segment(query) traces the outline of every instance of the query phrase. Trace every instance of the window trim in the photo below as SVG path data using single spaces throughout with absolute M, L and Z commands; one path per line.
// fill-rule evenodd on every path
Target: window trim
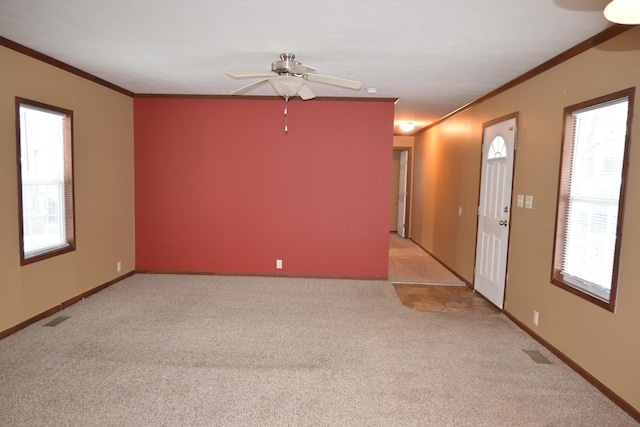
M 70 252 L 75 251 L 76 247 L 75 224 L 75 198 L 73 140 L 73 111 L 25 98 L 15 97 L 16 142 L 17 170 L 18 217 L 19 227 L 20 265 L 22 266 Z M 38 109 L 51 111 L 65 116 L 64 123 L 66 137 L 63 142 L 69 165 L 65 167 L 64 176 L 67 197 L 70 206 L 65 206 L 64 212 L 66 223 L 66 245 L 62 247 L 58 246 L 45 249 L 36 255 L 25 257 L 24 242 L 23 203 L 22 184 L 21 141 L 21 124 L 20 109 L 21 105 Z
M 557 200 L 556 220 L 554 236 L 554 246 L 551 276 L 551 283 L 567 291 L 609 311 L 615 312 L 617 296 L 621 246 L 622 242 L 622 230 L 624 222 L 625 195 L 627 186 L 631 136 L 631 126 L 633 118 L 633 111 L 635 87 L 633 87 L 564 108 L 563 129 Z M 565 233 L 564 219 L 567 214 L 569 179 L 571 168 L 575 121 L 573 113 L 580 110 L 613 101 L 624 97 L 628 98 L 628 109 L 620 191 L 618 203 L 618 219 L 617 224 L 611 287 L 608 301 L 573 285 L 569 280 L 565 280 L 561 271 Z

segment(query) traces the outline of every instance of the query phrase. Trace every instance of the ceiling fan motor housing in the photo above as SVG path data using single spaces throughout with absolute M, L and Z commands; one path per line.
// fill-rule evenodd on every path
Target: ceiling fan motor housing
M 295 55 L 291 53 L 281 53 L 280 56 L 281 60 L 272 62 L 271 71 L 276 72 L 281 75 L 286 74 L 293 74 L 291 68 L 302 64 L 295 60 Z

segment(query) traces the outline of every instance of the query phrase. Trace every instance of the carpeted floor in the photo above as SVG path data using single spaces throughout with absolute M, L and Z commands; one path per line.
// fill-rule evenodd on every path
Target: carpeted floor
M 396 233 L 390 233 L 389 266 L 389 270 L 388 274 L 390 282 L 395 283 L 414 284 L 465 285 L 465 283 L 412 241 L 401 237 Z
M 19 426 L 636 426 L 633 420 L 598 391 L 500 314 L 422 313 L 402 307 L 390 282 L 374 281 L 138 274 L 0 341 L 0 426 Z M 552 364 L 538 364 L 522 350 L 539 350 Z M 61 316 L 68 318 L 54 326 L 42 326 Z

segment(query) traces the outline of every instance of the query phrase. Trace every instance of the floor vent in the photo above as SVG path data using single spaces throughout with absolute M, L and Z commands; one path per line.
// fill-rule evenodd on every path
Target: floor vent
M 538 351 L 536 350 L 524 350 L 523 348 L 523 352 L 527 354 L 533 361 L 539 364 L 552 364 L 549 360 Z
M 66 320 L 71 316 L 59 316 L 45 324 L 42 326 L 53 327 L 54 327 Z

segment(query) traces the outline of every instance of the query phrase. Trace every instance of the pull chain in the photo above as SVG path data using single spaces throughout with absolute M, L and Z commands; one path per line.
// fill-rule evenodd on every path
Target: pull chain
M 284 126 L 285 134 L 289 133 L 288 132 L 288 102 L 289 96 L 285 96 L 285 107 L 284 111 L 285 119 L 285 128 Z

